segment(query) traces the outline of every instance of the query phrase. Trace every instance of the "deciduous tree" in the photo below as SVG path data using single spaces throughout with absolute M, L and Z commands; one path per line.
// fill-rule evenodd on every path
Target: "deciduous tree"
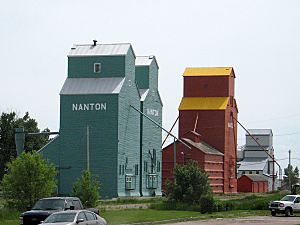
M 16 208 L 20 210 L 24 210 L 27 206 L 32 206 L 39 198 L 51 196 L 57 186 L 56 184 L 55 177 L 57 174 L 56 168 L 53 164 L 49 164 L 41 155 L 34 151 L 30 152 L 24 152 L 16 158 L 10 162 L 9 162 L 7 166 L 8 170 L 7 174 L 5 174 L 1 183 L 4 198 L 8 206 L 12 208 Z
M 5 172 L 6 167 L 6 163 L 10 161 L 11 159 L 16 157 L 15 139 L 15 128 L 23 127 L 26 132 L 33 133 L 40 132 L 38 125 L 35 119 L 31 118 L 30 117 L 27 111 L 23 117 L 19 118 L 15 112 L 11 112 L 9 113 L 2 113 L 0 120 L 0 178 L 1 180 Z M 42 147 L 49 141 L 49 136 L 42 136 L 26 136 L 24 148 L 25 151 L 39 150 Z M 51 131 L 47 128 L 42 131 Z

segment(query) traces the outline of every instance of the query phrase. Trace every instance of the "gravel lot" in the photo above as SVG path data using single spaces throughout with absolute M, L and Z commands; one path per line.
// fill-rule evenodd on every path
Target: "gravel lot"
M 247 225 L 295 225 L 300 224 L 300 216 L 294 216 L 290 217 L 278 216 L 274 217 L 270 216 L 259 216 L 255 217 L 245 217 L 241 218 L 221 219 L 223 218 L 218 219 L 214 219 L 202 221 L 195 221 L 183 222 L 166 224 L 169 225 L 173 224 L 180 225 L 240 225 L 238 224 Z

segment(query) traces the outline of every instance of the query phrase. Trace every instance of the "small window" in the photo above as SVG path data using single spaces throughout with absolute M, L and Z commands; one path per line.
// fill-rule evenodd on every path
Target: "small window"
M 259 174 L 259 171 L 256 171 L 256 174 Z
M 135 175 L 136 175 L 140 174 L 138 172 L 138 164 L 136 164 L 135 167 Z
M 157 172 L 160 172 L 160 166 L 161 168 L 160 164 L 160 161 L 157 161 Z
M 101 63 L 94 63 L 94 73 L 100 73 L 101 71 Z
M 119 175 L 123 174 L 122 173 L 122 165 L 119 165 Z
M 249 171 L 249 174 L 252 174 L 252 171 Z
M 124 175 L 125 171 L 125 167 L 126 166 L 122 165 L 122 175 Z
M 245 174 L 245 171 L 242 171 L 242 174 Z

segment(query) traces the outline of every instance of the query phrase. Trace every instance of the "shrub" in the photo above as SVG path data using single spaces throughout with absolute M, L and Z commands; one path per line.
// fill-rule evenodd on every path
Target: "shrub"
M 175 167 L 174 174 L 175 180 L 167 182 L 166 187 L 167 187 L 166 194 L 169 201 L 171 201 L 192 204 L 199 204 L 201 196 L 204 195 L 210 194 L 211 190 L 208 181 L 208 175 L 204 172 L 202 172 L 198 165 L 196 161 L 191 161 L 186 165 L 178 165 Z
M 210 213 L 214 211 L 214 200 L 212 196 L 213 195 L 202 195 L 200 199 L 200 205 L 201 209 L 200 212 L 203 213 Z

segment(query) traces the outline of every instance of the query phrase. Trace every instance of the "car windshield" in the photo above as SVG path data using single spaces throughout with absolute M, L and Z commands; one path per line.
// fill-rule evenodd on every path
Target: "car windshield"
M 75 218 L 76 214 L 77 213 L 71 212 L 73 213 L 69 212 L 71 213 L 57 213 L 53 214 L 48 217 L 47 218 L 44 222 L 45 223 L 52 223 L 69 222 L 73 222 Z
M 41 199 L 36 203 L 32 209 L 35 210 L 60 210 L 64 209 L 64 205 L 65 201 L 62 199 Z
M 287 195 L 288 196 L 284 196 L 281 200 L 282 201 L 289 201 L 293 202 L 296 197 L 295 196 L 291 196 Z

